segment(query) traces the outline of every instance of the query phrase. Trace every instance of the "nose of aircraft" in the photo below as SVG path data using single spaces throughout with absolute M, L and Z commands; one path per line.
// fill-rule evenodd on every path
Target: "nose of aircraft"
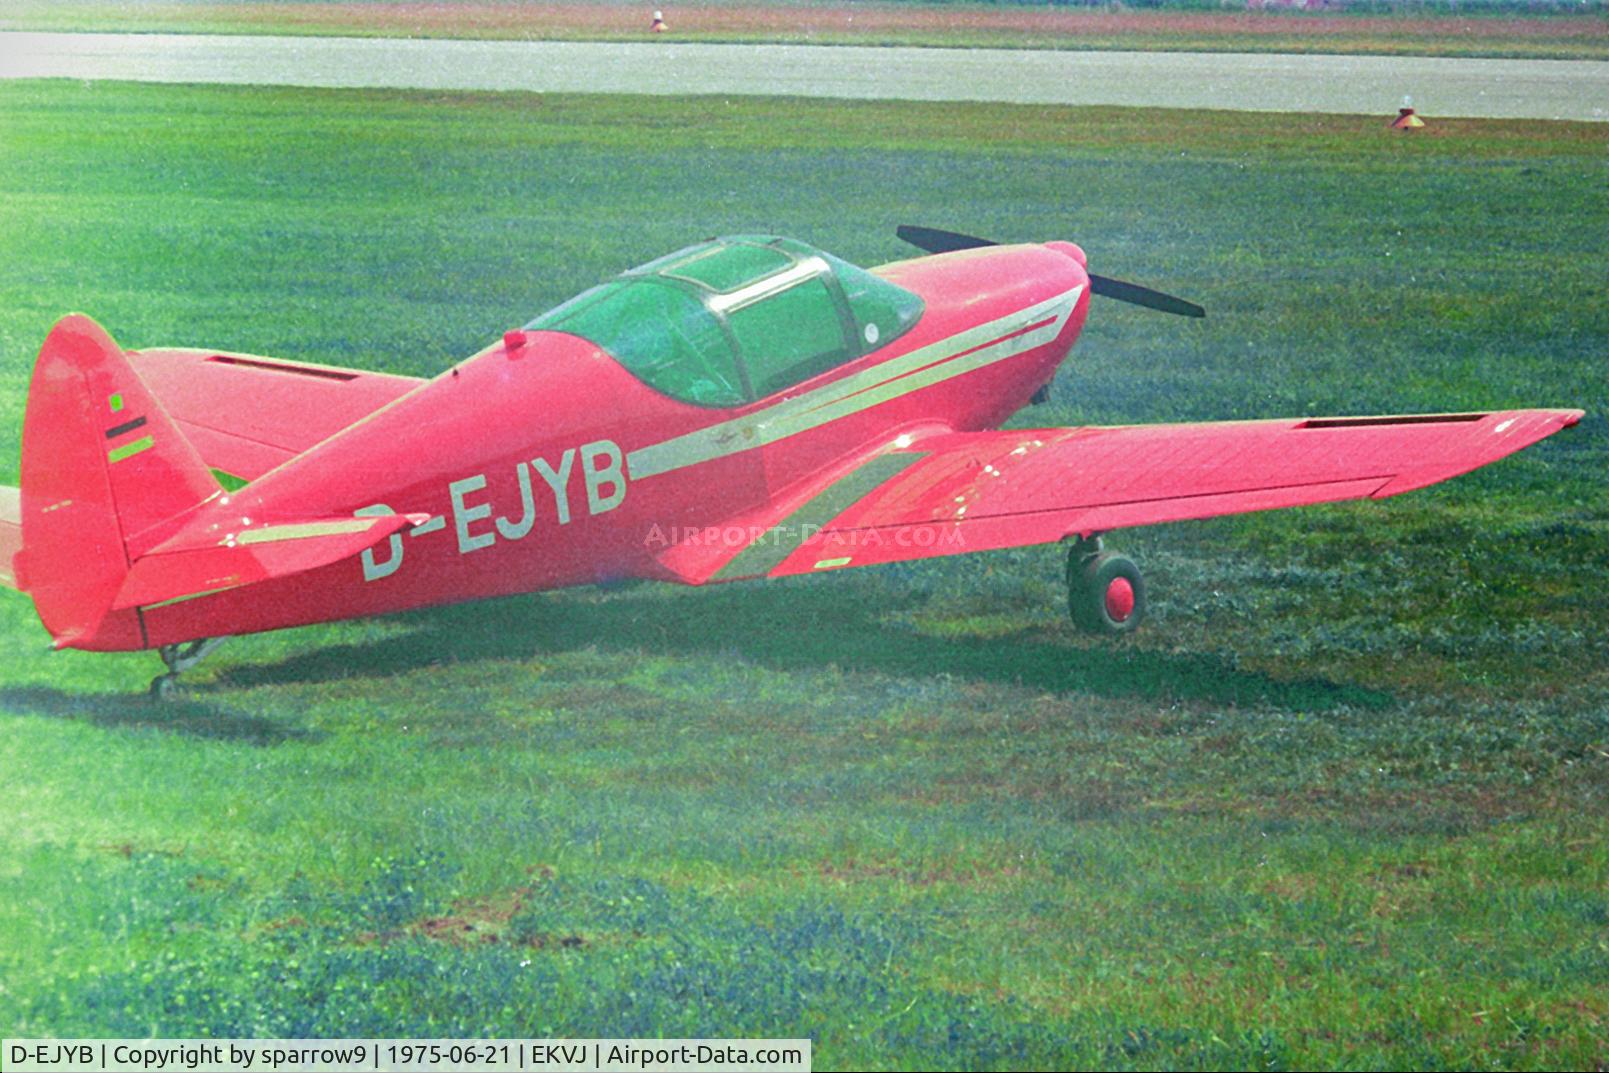
M 1087 258 L 1084 250 L 1076 244 L 1071 242 L 1058 240 L 1045 243 L 1048 248 L 1056 250 L 1070 257 L 1082 267 L 1087 267 Z
M 1205 316 L 1204 307 L 1144 286 L 1089 272 L 1090 289 L 1093 294 L 1175 315 L 1200 318 Z M 911 225 L 900 225 L 895 232 L 901 239 L 933 254 L 990 247 L 998 244 L 992 240 L 940 229 Z M 1070 243 L 1053 242 L 1045 245 L 1071 256 L 1083 266 L 1082 250 Z

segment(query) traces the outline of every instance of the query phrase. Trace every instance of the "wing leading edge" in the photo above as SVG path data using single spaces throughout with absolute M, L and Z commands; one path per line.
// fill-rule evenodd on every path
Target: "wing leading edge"
M 1516 410 L 1487 413 L 1337 418 L 934 434 L 876 454 L 832 479 L 761 530 L 749 545 L 685 579 L 697 581 L 792 574 L 1058 541 L 1064 538 L 1144 525 L 1353 499 L 1382 498 L 1430 485 L 1488 464 L 1578 422 L 1580 410 Z

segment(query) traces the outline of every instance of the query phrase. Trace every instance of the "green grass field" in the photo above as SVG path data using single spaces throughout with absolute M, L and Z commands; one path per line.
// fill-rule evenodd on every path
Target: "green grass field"
M 0 83 L 0 483 L 15 483 L 25 388 L 36 346 L 62 312 L 91 312 L 125 345 L 193 344 L 427 375 L 597 279 L 712 232 L 776 229 L 867 264 L 907 255 L 892 227 L 912 221 L 1010 239 L 1074 238 L 1095 268 L 1203 301 L 1205 323 L 1100 305 L 1047 405 L 1017 418 L 1024 425 L 1552 405 L 1588 408 L 1581 426 L 1484 471 L 1401 499 L 1135 531 L 1112 540 L 1148 567 L 1154 618 L 1131 642 L 1093 642 L 1067 623 L 1054 547 L 723 588 L 577 590 L 236 640 L 193 674 L 179 703 L 145 700 L 156 657 L 52 653 L 25 597 L 0 592 L 0 1031 L 9 1036 L 808 1036 L 819 1068 L 1602 1067 L 1609 1059 L 1609 442 L 1605 282 L 1609 125 L 1440 121 L 1421 136 L 1393 135 L 1376 119 L 980 106 L 326 92 L 58 83 Z

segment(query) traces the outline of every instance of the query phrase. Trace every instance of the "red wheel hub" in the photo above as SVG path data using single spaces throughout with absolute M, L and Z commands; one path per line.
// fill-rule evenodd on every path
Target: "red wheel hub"
M 1106 588 L 1104 599 L 1107 614 L 1115 622 L 1124 622 L 1132 615 L 1135 605 L 1135 593 L 1132 585 L 1127 578 L 1119 576 L 1112 579 Z

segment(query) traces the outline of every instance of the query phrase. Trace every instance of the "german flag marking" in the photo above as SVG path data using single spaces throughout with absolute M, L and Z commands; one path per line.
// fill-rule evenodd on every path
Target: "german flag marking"
M 108 462 L 114 464 L 140 453 L 154 446 L 154 441 L 152 437 L 146 436 L 115 448 L 108 452 Z
M 145 425 L 148 420 L 144 417 L 138 417 L 108 429 L 105 434 L 107 439 L 112 439 Z

